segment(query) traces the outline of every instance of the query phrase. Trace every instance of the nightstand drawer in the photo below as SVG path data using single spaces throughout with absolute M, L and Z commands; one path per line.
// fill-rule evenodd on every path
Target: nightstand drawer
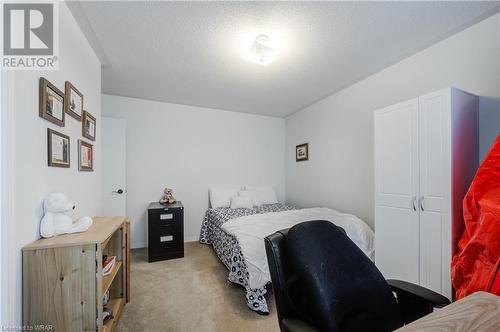
M 162 223 L 158 223 L 152 227 L 156 231 L 154 232 L 160 235 L 166 235 L 174 233 L 182 232 L 183 230 L 183 223 L 181 220 L 180 222 Z
M 153 245 L 156 245 L 159 249 L 166 250 L 171 250 L 182 249 L 183 242 L 183 238 L 182 233 L 178 232 L 179 233 L 174 233 L 170 234 L 160 235 L 155 238 L 154 241 Z
M 182 210 L 174 211 L 150 210 L 149 215 L 149 220 L 148 225 L 149 229 L 148 232 L 154 236 L 159 235 L 170 234 L 176 232 L 183 232 L 183 215 Z
M 183 210 L 181 209 L 166 209 L 162 210 L 160 209 L 157 209 L 153 210 L 149 210 L 149 219 L 151 222 L 170 223 L 176 222 L 183 219 Z
M 154 261 L 172 258 L 183 257 L 184 248 L 183 237 L 181 232 L 165 235 L 150 237 L 149 241 L 149 261 Z

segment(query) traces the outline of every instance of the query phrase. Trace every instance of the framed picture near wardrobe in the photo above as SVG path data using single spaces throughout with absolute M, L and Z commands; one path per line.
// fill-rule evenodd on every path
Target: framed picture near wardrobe
M 70 168 L 70 140 L 69 136 L 63 134 L 49 128 L 47 130 L 48 158 L 48 166 L 53 167 L 57 167 Z
M 40 89 L 39 104 L 39 116 L 59 126 L 64 127 L 65 125 L 65 116 L 64 107 L 65 95 L 51 83 L 45 78 L 41 77 L 39 91 Z
M 96 119 L 89 112 L 85 111 L 83 111 L 82 124 L 82 136 L 87 138 L 93 141 L 95 141 L 96 133 Z
M 308 159 L 308 143 L 304 143 L 296 146 L 296 162 L 303 161 L 307 161 Z
M 93 145 L 82 140 L 78 140 L 78 167 L 79 171 L 93 171 Z
M 71 82 L 67 81 L 65 83 L 65 112 L 80 122 L 82 118 L 83 108 L 83 94 L 79 92 Z

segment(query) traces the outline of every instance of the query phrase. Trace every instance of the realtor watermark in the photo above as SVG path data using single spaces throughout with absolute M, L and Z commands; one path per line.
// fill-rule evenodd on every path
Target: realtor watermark
M 2 36 L 2 58 L 1 65 L 4 70 L 58 70 L 59 37 L 58 32 L 58 0 L 51 2 L 42 2 L 38 1 L 28 2 L 2 2 L 2 14 L 3 22 L 2 27 L 3 31 Z
M 0 331 L 51 331 L 55 331 L 54 326 L 55 325 L 49 324 L 38 324 L 34 325 L 30 325 L 10 326 L 0 326 Z

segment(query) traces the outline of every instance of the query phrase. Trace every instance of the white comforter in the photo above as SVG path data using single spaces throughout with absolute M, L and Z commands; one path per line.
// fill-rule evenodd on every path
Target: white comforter
M 269 235 L 279 230 L 289 228 L 297 224 L 305 221 L 320 220 L 327 220 L 344 229 L 350 238 L 369 258 L 373 260 L 374 254 L 374 233 L 367 224 L 355 216 L 350 214 L 341 213 L 335 210 L 327 208 L 308 208 L 304 209 L 245 216 L 230 220 L 221 226 L 224 231 L 235 236 L 239 242 L 249 275 L 249 286 L 253 289 L 260 288 L 271 281 L 265 250 L 264 238 Z

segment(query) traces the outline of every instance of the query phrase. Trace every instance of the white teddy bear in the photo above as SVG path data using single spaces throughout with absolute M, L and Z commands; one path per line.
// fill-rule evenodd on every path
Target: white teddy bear
M 82 232 L 86 231 L 93 223 L 92 218 L 86 217 L 81 218 L 74 222 L 71 217 L 66 214 L 68 212 L 75 209 L 75 205 L 71 203 L 65 194 L 61 193 L 50 193 L 44 200 L 43 205 L 45 213 L 41 221 L 40 230 L 41 237 L 47 238 L 56 235 L 71 233 Z

